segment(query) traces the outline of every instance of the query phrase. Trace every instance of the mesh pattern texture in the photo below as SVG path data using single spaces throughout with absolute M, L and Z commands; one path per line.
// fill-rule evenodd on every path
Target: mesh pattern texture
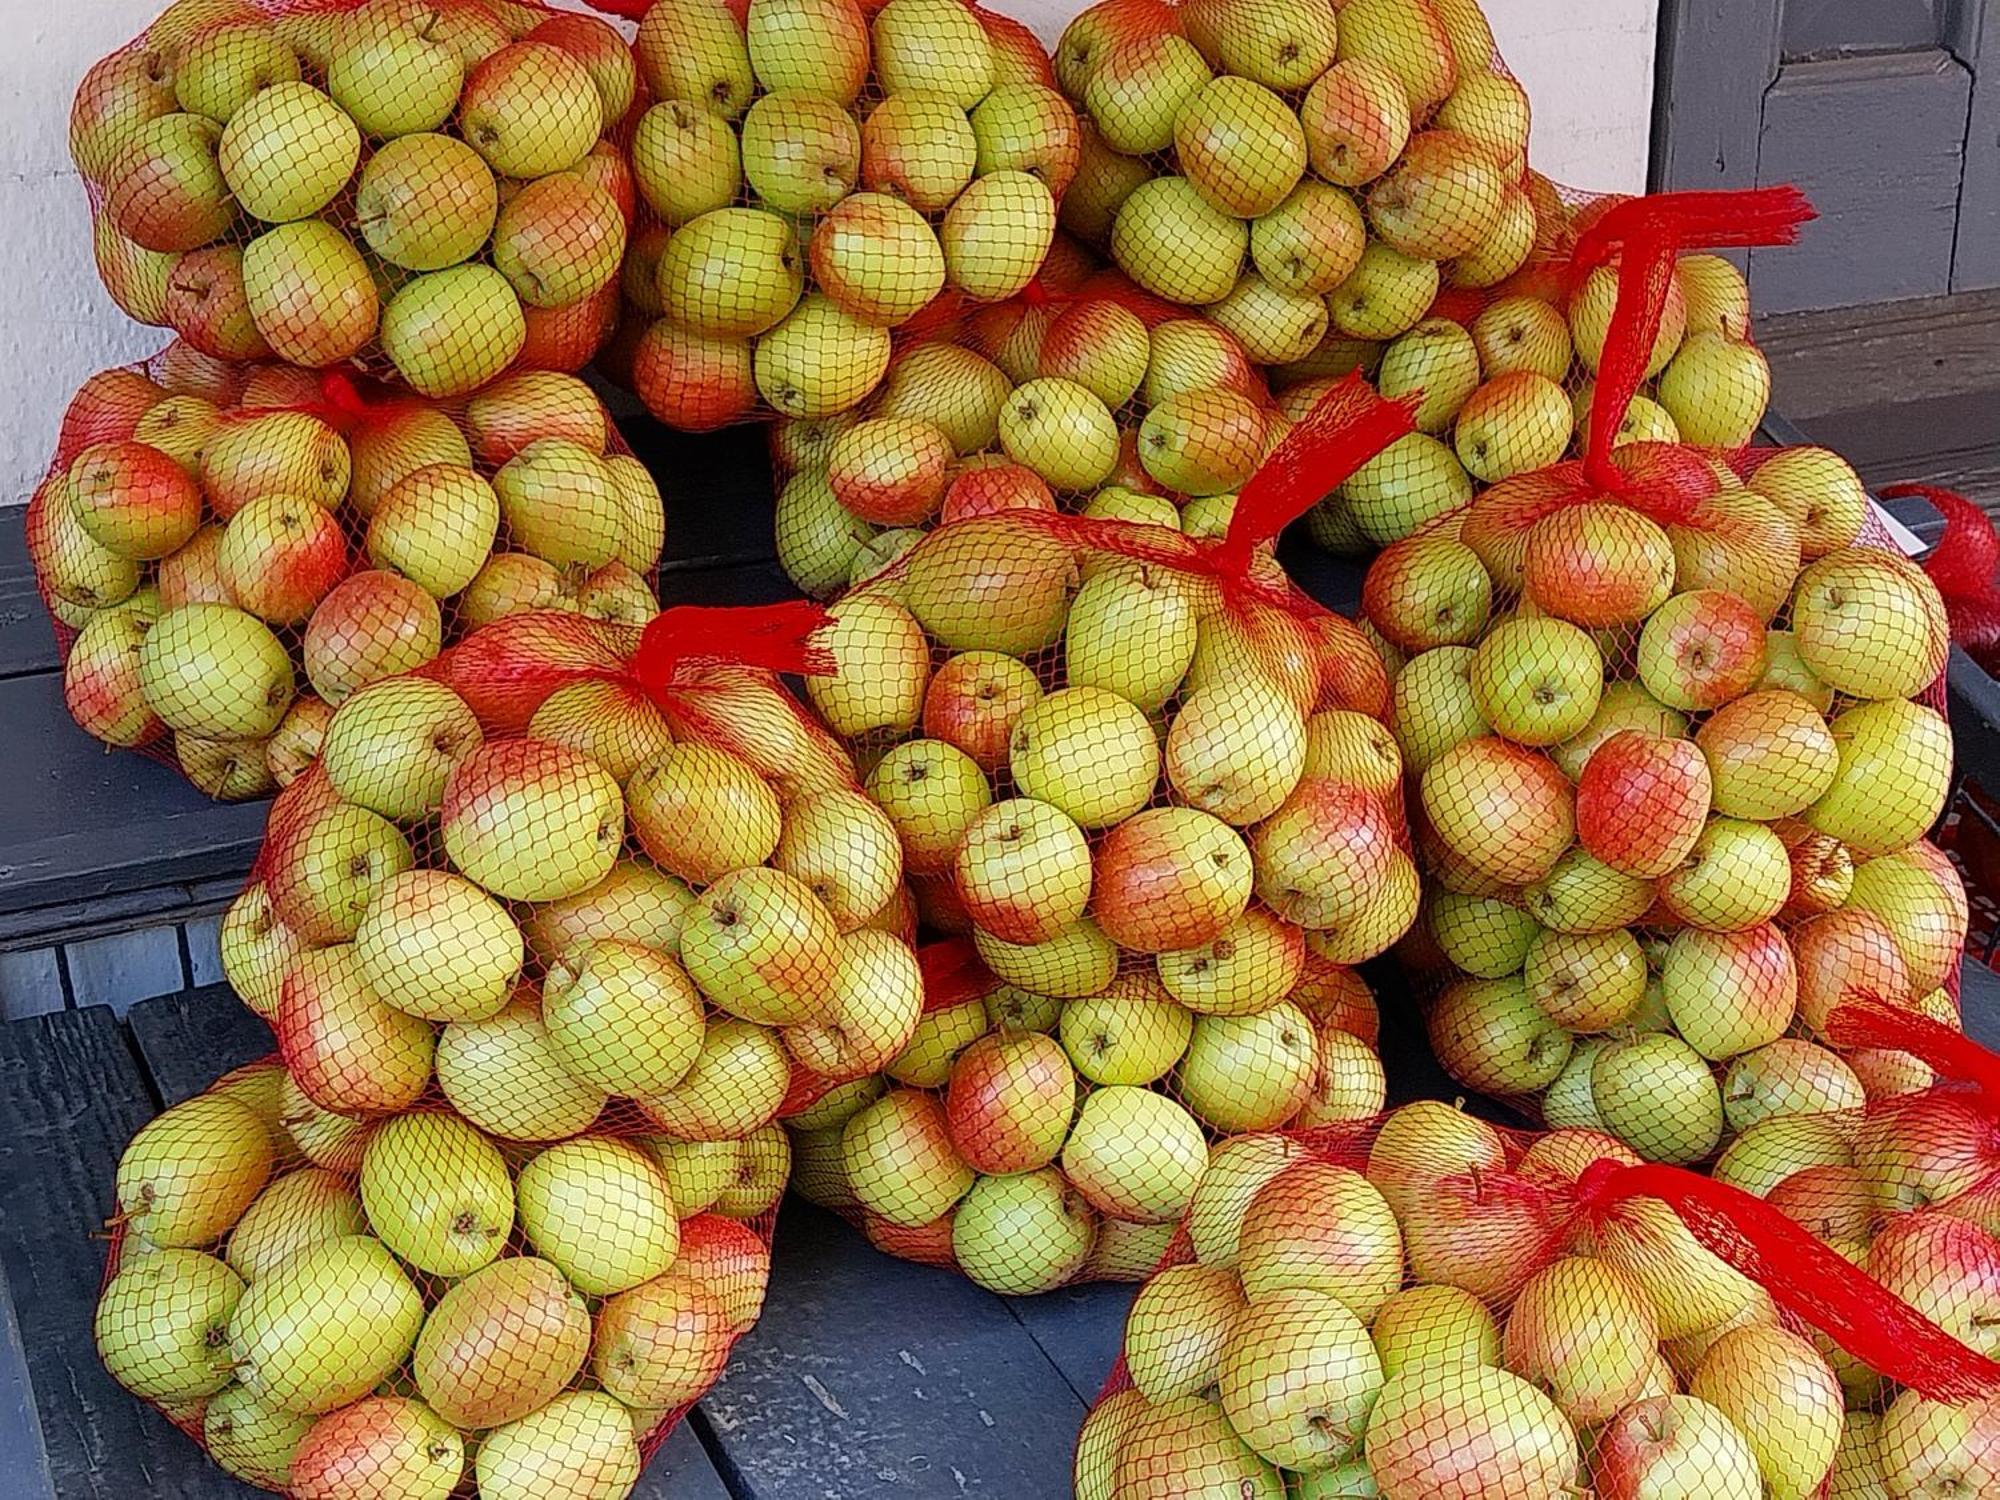
M 653 582 L 666 531 L 662 495 L 591 389 L 574 375 L 538 370 L 507 376 L 460 402 L 362 390 L 340 373 L 218 362 L 177 342 L 144 366 L 108 371 L 90 379 L 68 406 L 54 463 L 27 509 L 28 552 L 65 656 L 65 701 L 77 723 L 96 738 L 173 762 L 216 798 L 251 798 L 290 782 L 315 756 L 333 710 L 363 685 L 423 666 L 471 629 L 529 609 L 561 609 L 636 627 L 659 612 Z
M 1999 1482 L 2000 1378 L 1989 1331 L 1887 1277 L 1876 1280 L 1755 1199 L 1679 1169 L 1645 1166 L 1612 1138 L 1583 1129 L 1514 1133 L 1429 1101 L 1347 1127 L 1238 1137 L 1222 1146 L 1161 1264 L 1141 1288 L 1126 1326 L 1121 1360 L 1083 1427 L 1075 1458 L 1077 1500 L 1189 1497 L 1383 1496 L 1390 1500 L 1466 1500 L 1489 1496 L 1724 1497 L 1985 1494 Z M 1924 1268 L 1941 1284 L 1954 1275 L 1940 1255 Z M 1989 1268 L 2000 1248 L 1988 1235 L 1979 1253 Z
M 642 216 L 624 263 L 625 330 L 608 362 L 663 423 L 696 431 L 764 414 L 816 419 L 855 407 L 884 380 L 897 329 L 937 300 L 997 301 L 1016 295 L 1039 271 L 1056 235 L 1057 204 L 1076 171 L 1081 142 L 1075 112 L 1054 86 L 1048 60 L 1026 27 L 961 0 L 811 0 L 665 0 L 620 6 L 640 22 L 635 47 L 645 99 L 629 139 Z
M 80 84 L 70 119 L 70 152 L 91 193 L 97 262 L 107 291 L 135 320 L 172 329 L 197 350 L 227 361 L 273 359 L 315 369 L 352 361 L 431 398 L 463 397 L 514 369 L 581 369 L 616 326 L 619 274 L 637 201 L 631 162 L 611 138 L 636 100 L 639 72 L 629 43 L 607 20 L 508 0 L 180 0 L 131 44 L 94 65 Z
M 238 994 L 277 1033 L 279 1057 L 156 1119 L 129 1147 L 118 1175 L 120 1244 L 97 1323 L 106 1363 L 134 1393 L 168 1406 L 231 1471 L 297 1495 L 400 1495 L 374 1468 L 436 1463 L 434 1495 L 609 1497 L 626 1495 L 650 1449 L 711 1382 L 761 1305 L 771 1224 L 792 1163 L 779 1112 L 794 1105 L 794 1071 L 837 1082 L 875 1064 L 842 1053 L 873 1027 L 891 1053 L 916 1030 L 925 978 L 906 937 L 900 847 L 860 790 L 852 763 L 775 675 L 827 670 L 809 638 L 824 622 L 817 607 L 670 610 L 643 629 L 567 613 L 527 612 L 484 627 L 420 670 L 362 686 L 334 711 L 317 762 L 277 797 L 252 880 L 224 918 L 223 969 Z
M 1301 422 L 1244 490 L 1229 533 L 1209 543 L 1167 527 L 1022 509 L 945 523 L 829 609 L 835 672 L 809 681 L 806 693 L 828 727 L 854 744 L 868 792 L 898 834 L 922 922 L 959 939 L 964 983 L 934 987 L 918 1036 L 873 1079 L 827 1093 L 792 1121 L 801 1192 L 854 1214 L 877 1245 L 955 1266 L 990 1289 L 1026 1294 L 1079 1278 L 1134 1273 L 1158 1252 L 1205 1169 L 1212 1140 L 1247 1130 L 1372 1115 L 1385 1097 L 1372 998 L 1351 967 L 1386 950 L 1416 914 L 1416 871 L 1404 840 L 1395 749 L 1379 718 L 1385 682 L 1354 627 L 1298 594 L 1264 549 L 1270 537 L 1329 481 L 1407 429 L 1407 413 L 1352 380 Z

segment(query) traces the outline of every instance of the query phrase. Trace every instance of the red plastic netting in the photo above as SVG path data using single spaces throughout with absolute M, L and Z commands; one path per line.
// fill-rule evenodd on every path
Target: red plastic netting
M 70 119 L 70 152 L 91 193 L 99 273 L 115 301 L 137 320 L 173 329 L 191 346 L 220 359 L 325 367 L 352 361 L 430 397 L 463 397 L 514 369 L 581 369 L 612 332 L 636 193 L 630 159 L 611 139 L 636 99 L 639 73 L 626 38 L 604 19 L 512 0 L 178 0 L 130 45 L 102 60 L 82 79 Z
M 1363 602 L 1394 668 L 1390 719 L 1419 794 L 1412 800 L 1427 885 L 1424 916 L 1403 954 L 1432 1001 L 1429 1031 L 1442 1062 L 1469 1088 L 1528 1101 L 1548 1123 L 1606 1130 L 1649 1159 L 1684 1164 L 1707 1160 L 1756 1119 L 1801 1108 L 1842 1108 L 1928 1082 L 1926 1068 L 1827 1044 L 1830 1011 L 1860 989 L 1955 1021 L 1955 969 L 1967 922 L 1962 882 L 1925 836 L 1942 809 L 1951 771 L 1950 733 L 1940 711 L 1947 622 L 1935 587 L 1888 542 L 1851 470 L 1821 449 L 1713 451 L 1644 441 L 1509 478 L 1384 553 L 1369 570 Z M 1620 239 L 1626 288 L 1606 341 L 1605 388 L 1634 388 L 1684 234 L 1740 238 L 1781 231 L 1798 207 L 1767 194 L 1644 200 L 1606 214 L 1599 226 Z M 1606 404 L 1593 421 L 1614 429 L 1618 409 Z M 1592 240 L 1579 264 L 1608 251 Z
M 65 701 L 78 724 L 100 740 L 169 759 L 214 797 L 255 797 L 289 781 L 312 760 L 333 710 L 361 685 L 422 666 L 469 630 L 530 609 L 560 609 L 637 627 L 659 612 L 653 584 L 666 526 L 662 495 L 591 389 L 574 375 L 539 370 L 510 375 L 459 402 L 360 388 L 339 372 L 217 362 L 178 342 L 146 364 L 91 378 L 69 405 L 53 465 L 27 509 L 28 552 L 65 656 Z
M 1076 170 L 1080 140 L 1074 111 L 1054 86 L 1047 58 L 1023 25 L 961 0 L 756 0 L 635 0 L 617 7 L 640 23 L 635 48 L 646 95 L 629 140 L 643 214 L 624 265 L 625 332 L 609 361 L 656 416 L 672 427 L 700 430 L 763 414 L 817 419 L 855 406 L 883 382 L 897 329 L 940 296 L 989 302 L 1014 296 L 1039 272 L 1055 238 L 1057 204 Z
M 1369 1496 L 1429 1500 L 1490 1495 L 1728 1497 L 1984 1493 L 2000 1480 L 2000 1373 L 1989 1328 L 1864 1274 L 1783 1215 L 1743 1193 L 1677 1168 L 1643 1164 L 1597 1131 L 1510 1132 L 1429 1101 L 1346 1127 L 1242 1137 L 1223 1145 L 1162 1265 L 1140 1291 L 1127 1324 L 1121 1361 L 1082 1430 L 1075 1469 L 1078 1500 L 1182 1496 Z M 1926 1275 L 1978 1286 L 1967 1260 L 1929 1259 Z M 2000 1266 L 2000 1243 L 1968 1224 L 1986 1268 Z
M 1396 756 L 1379 718 L 1385 683 L 1353 626 L 1299 594 L 1267 554 L 1268 540 L 1331 482 L 1407 428 L 1407 413 L 1350 380 L 1302 420 L 1243 489 L 1227 534 L 1212 543 L 1166 527 L 1025 509 L 944 524 L 830 609 L 836 673 L 810 680 L 806 693 L 826 725 L 855 744 L 868 791 L 898 833 L 921 919 L 961 939 L 959 983 L 936 987 L 917 1039 L 874 1080 L 833 1091 L 793 1120 L 802 1192 L 855 1214 L 879 1245 L 920 1258 L 950 1262 L 992 1289 L 1030 1293 L 1082 1276 L 1129 1274 L 1159 1248 L 1204 1169 L 1211 1139 L 1281 1124 L 1367 1116 L 1384 1098 L 1371 998 L 1350 967 L 1385 950 L 1412 920 L 1417 873 L 1404 844 Z

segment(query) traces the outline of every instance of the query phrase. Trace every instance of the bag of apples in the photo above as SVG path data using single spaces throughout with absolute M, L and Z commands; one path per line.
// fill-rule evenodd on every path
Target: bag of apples
M 1021 509 L 944 525 L 830 609 L 833 673 L 808 680 L 806 694 L 825 725 L 855 745 L 868 793 L 899 835 L 920 918 L 933 930 L 968 937 L 979 964 L 958 988 L 939 986 L 915 1039 L 878 1080 L 839 1090 L 791 1122 L 812 1144 L 816 1193 L 857 1210 L 880 1244 L 941 1259 L 995 1290 L 1030 1293 L 1090 1273 L 1100 1232 L 1127 1268 L 1157 1249 L 1203 1171 L 1210 1137 L 1379 1109 L 1383 1075 L 1370 1046 L 1372 1003 L 1348 966 L 1385 951 L 1415 915 L 1416 869 L 1403 847 L 1395 751 L 1378 717 L 1385 686 L 1378 662 L 1351 625 L 1300 594 L 1263 550 L 1277 530 L 1351 466 L 1408 427 L 1406 414 L 1353 379 L 1299 425 L 1242 492 L 1228 535 L 1211 544 L 1166 527 Z
M 604 1117 L 583 1132 L 534 1143 L 484 1129 L 439 1103 L 366 1122 L 319 1110 L 276 1059 L 240 1069 L 146 1125 L 120 1159 L 112 1244 L 93 1332 L 113 1378 L 169 1416 L 235 1478 L 302 1500 L 465 1494 L 488 1500 L 612 1500 L 629 1494 L 645 1462 L 715 1379 L 762 1307 L 783 1156 L 742 1164 L 695 1153 L 636 1118 Z
M 643 216 L 623 268 L 628 331 L 610 360 L 650 411 L 671 427 L 700 430 L 765 414 L 816 419 L 857 405 L 883 380 L 895 330 L 947 289 L 981 302 L 1015 296 L 1039 270 L 1055 236 L 1057 203 L 1075 171 L 1079 145 L 1075 113 L 1054 86 L 1047 58 L 1026 27 L 962 0 L 592 0 L 639 22 L 635 53 L 649 101 L 629 140 Z
M 1224 534 L 1234 499 L 1286 428 L 1238 340 L 1226 330 L 1142 292 L 1113 272 L 1063 293 L 1036 282 L 1022 298 L 974 312 L 898 352 L 879 391 L 861 409 L 816 422 L 784 421 L 773 428 L 772 451 L 779 473 L 777 535 L 780 558 L 799 587 L 820 596 L 859 584 L 900 556 L 928 528 L 999 511 L 1024 508 L 1164 526 L 1210 540 Z
M 1121 1361 L 1082 1429 L 1075 1462 L 1078 1500 L 1379 1495 L 1388 1500 L 1450 1500 L 1475 1495 L 1757 1500 L 1764 1496 L 1977 1494 L 2000 1483 L 2000 1365 L 1906 1302 L 1766 1204 L 1682 1169 L 1646 1164 L 1597 1131 L 1507 1132 L 1432 1101 L 1347 1127 L 1240 1137 L 1221 1146 L 1165 1263 L 1140 1291 L 1127 1321 Z M 1844 1384 L 1814 1338 L 1872 1377 L 1866 1389 Z
M 619 273 L 636 201 L 630 162 L 610 138 L 634 102 L 638 76 L 630 46 L 607 21 L 519 0 L 176 0 L 136 41 L 93 66 L 79 87 L 70 122 L 70 152 L 91 193 L 98 267 L 113 298 L 138 321 L 169 327 L 211 356 L 322 367 L 353 360 L 428 397 L 463 397 L 516 368 L 581 369 L 616 327 Z
M 1152 293 L 1194 307 L 1238 334 L 1278 391 L 1363 368 L 1389 397 L 1421 392 L 1416 431 L 1356 474 L 1313 517 L 1315 535 L 1332 550 L 1366 553 L 1467 502 L 1475 487 L 1560 460 L 1581 437 L 1616 285 L 1609 271 L 1569 285 L 1561 274 L 1577 235 L 1617 200 L 1562 187 L 1527 166 L 1530 101 L 1503 64 L 1477 0 L 1313 0 L 1292 7 L 1265 0 L 1103 0 L 1070 24 L 1055 53 L 1058 82 L 1085 117 L 1084 151 L 1061 221 Z M 1750 439 L 1769 392 L 1768 368 L 1748 337 L 1748 288 L 1728 262 L 1708 255 L 1687 257 L 1655 360 L 1656 390 L 1633 413 L 1645 436 L 1732 447 Z M 1720 383 L 1732 388 L 1726 409 L 1706 397 Z
M 244 799 L 286 783 L 312 760 L 332 710 L 363 684 L 423 666 L 465 631 L 529 608 L 559 608 L 638 625 L 658 612 L 651 582 L 666 532 L 662 497 L 590 388 L 575 376 L 546 370 L 508 375 L 462 402 L 362 392 L 340 372 L 214 362 L 177 343 L 148 364 L 94 375 L 69 405 L 53 467 L 29 504 L 28 550 L 65 657 L 65 701 L 77 723 L 100 740 L 169 759 L 212 796 Z
M 1733 455 L 1661 443 L 1609 443 L 1646 364 L 1679 240 L 1691 221 L 1742 230 L 1733 194 L 1632 201 L 1599 220 L 1598 253 L 1617 231 L 1622 289 L 1602 368 L 1588 457 L 1497 483 L 1461 512 L 1388 549 L 1369 570 L 1363 604 L 1396 664 L 1390 718 L 1417 788 L 1418 848 L 1433 881 L 1408 959 L 1436 995 L 1428 1021 L 1439 1058 L 1469 1088 L 1538 1102 L 1547 1122 L 1603 1128 L 1651 1160 L 1702 1162 L 1749 1121 L 1813 1097 L 1858 1104 L 1869 1077 L 1824 1045 L 1827 1015 L 1855 987 L 1944 1008 L 1965 919 L 1958 877 L 1922 838 L 1942 809 L 1950 774 L 1950 735 L 1936 693 L 1948 642 L 1937 590 L 1869 521 L 1865 494 L 1809 451 Z M 1747 206 L 1774 229 L 1797 209 L 1760 193 Z

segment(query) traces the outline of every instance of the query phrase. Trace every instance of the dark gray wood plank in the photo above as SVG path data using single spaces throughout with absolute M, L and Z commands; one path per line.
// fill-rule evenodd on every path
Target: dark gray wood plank
M 1103 1283 L 1058 1290 L 1041 1296 L 1008 1299 L 1007 1307 L 1086 1405 L 1094 1402 L 1120 1353 L 1127 1314 L 1139 1288 L 1132 1283 Z
M 1899 482 L 1925 482 L 1956 490 L 1990 509 L 2000 504 L 2000 389 L 1921 401 L 1822 413 L 1803 419 L 1799 425 L 1813 440 L 1832 447 L 1850 459 L 1865 482 L 1876 488 Z
M 697 1409 L 724 1477 L 742 1500 L 859 1500 L 859 1496 L 1055 1498 L 1069 1493 L 1070 1446 L 1085 1404 L 1001 1302 L 952 1273 L 892 1261 L 819 1209 L 788 1201 L 778 1233 L 775 1269 L 763 1318 L 736 1350 L 722 1380 Z
M 14 1312 L 4 1273 L 0 1273 L 0 1493 L 23 1500 L 54 1500 L 54 1489 L 40 1427 L 40 1416 L 29 1373 L 27 1353 Z
M 1961 971 L 1960 1007 L 1963 1028 L 1966 1034 L 1991 1050 L 2000 1050 L 2000 975 L 1969 955 L 1963 961 Z
M 210 1466 L 198 1448 L 158 1414 L 117 1387 L 97 1360 L 90 1323 L 102 1274 L 105 1246 L 90 1234 L 113 1208 L 115 1164 L 124 1145 L 157 1108 L 118 1022 L 102 1007 L 0 1025 L 0 1224 L 0 1257 L 25 1349 L 55 1493 L 64 1500 L 125 1500 L 136 1494 L 207 1500 L 252 1494 Z
M 52 623 L 35 584 L 25 542 L 25 506 L 11 506 L 0 514 L 0 679 L 54 670 L 59 663 Z
M 133 1007 L 127 1019 L 139 1060 L 163 1105 L 172 1105 L 202 1091 L 228 1070 L 276 1053 L 276 1041 L 266 1023 L 249 1010 L 225 984 L 146 1001 Z
M 1757 316 L 1754 336 L 1773 369 L 1773 405 L 1796 420 L 1854 407 L 1858 394 L 1886 405 L 1965 395 L 1991 394 L 2000 382 L 2000 291 L 1987 290 L 1853 307 Z
M 1821 216 L 1794 246 L 1750 252 L 1753 298 L 1768 313 L 1946 293 L 1950 280 L 1970 82 L 1964 67 L 1940 47 L 1923 51 L 1787 64 L 1764 97 L 1757 175 L 1760 184 L 1796 183 L 1812 199 Z
M 1787 59 L 1858 51 L 1933 46 L 1941 39 L 1936 0 L 1783 0 L 1782 46 Z
M 1663 0 L 1650 180 L 1654 190 L 1734 188 L 1756 185 L 1761 96 L 1775 74 L 1778 58 L 1778 7 L 1771 3 L 1748 3 L 1744 0 Z
M 1952 285 L 1955 291 L 2000 287 L 2000 4 L 1994 0 L 1960 0 L 1955 7 L 1956 28 L 1948 43 L 1972 71 L 1972 86 Z

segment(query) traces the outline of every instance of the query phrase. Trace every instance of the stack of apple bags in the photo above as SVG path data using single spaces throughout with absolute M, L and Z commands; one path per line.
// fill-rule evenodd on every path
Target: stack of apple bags
M 630 48 L 607 22 L 520 6 L 370 4 L 309 8 L 183 2 L 85 76 L 71 117 L 71 150 L 92 194 L 99 267 L 111 296 L 137 319 L 173 328 L 177 340 L 147 365 L 94 376 L 72 401 L 51 472 L 29 508 L 28 545 L 44 595 L 67 635 L 66 699 L 77 722 L 106 742 L 168 755 L 215 796 L 257 796 L 310 759 L 331 709 L 359 684 L 422 664 L 464 630 L 522 608 L 566 608 L 641 623 L 657 609 L 649 583 L 664 538 L 661 496 L 576 375 L 609 332 L 634 198 L 629 164 L 611 140 L 638 87 Z M 403 388 L 377 394 L 369 374 Z
M 1994 1269 L 1978 1214 L 1991 1218 L 1992 1141 L 2000 1094 L 1924 1103 L 1954 1120 L 1912 1130 L 1913 1119 L 1848 1122 L 1856 1151 L 1876 1154 L 1848 1223 L 1882 1223 L 1877 1237 L 1827 1245 L 1754 1199 L 1683 1169 L 1650 1165 L 1598 1130 L 1506 1131 L 1438 1102 L 1419 1102 L 1357 1126 L 1236 1137 L 1218 1150 L 1166 1261 L 1135 1298 L 1116 1371 L 1084 1424 L 1075 1459 L 1077 1500 L 1361 1500 L 1593 1494 L 1608 1500 L 1744 1500 L 1994 1494 L 2000 1485 L 2000 1377 L 1992 1325 Z M 1958 1200 L 1912 1212 L 1926 1188 L 1960 1192 Z
M 625 263 L 626 330 L 606 361 L 663 422 L 695 431 L 762 414 L 815 420 L 855 407 L 884 380 L 897 330 L 942 293 L 988 302 L 1016 295 L 1041 269 L 1056 233 L 1057 205 L 1077 167 L 1079 128 L 1036 38 L 1019 23 L 957 0 L 895 0 L 861 7 L 850 0 L 656 0 L 623 0 L 615 7 L 640 20 L 634 49 L 650 103 L 632 130 L 629 149 L 644 216 Z
M 317 762 L 277 797 L 253 878 L 223 923 L 223 967 L 244 1002 L 274 1026 L 281 1053 L 164 1112 L 129 1145 L 118 1170 L 118 1244 L 96 1319 L 98 1344 L 113 1375 L 191 1430 L 232 1474 L 297 1496 L 453 1495 L 607 1500 L 630 1492 L 644 1458 L 715 1379 L 764 1299 L 770 1226 L 790 1169 L 789 1137 L 776 1121 L 801 1070 L 818 1086 L 842 1080 L 847 1027 L 877 1024 L 896 1049 L 914 1033 L 925 998 L 893 830 L 862 794 L 851 759 L 773 675 L 830 666 L 805 644 L 823 614 L 809 605 L 665 612 L 644 630 L 567 613 L 527 612 L 479 629 L 421 671 L 363 685 L 334 710 Z
M 1209 545 L 1168 526 L 1017 509 L 943 524 L 830 609 L 834 674 L 808 680 L 806 694 L 826 725 L 853 745 L 869 794 L 898 838 L 921 922 L 958 939 L 986 974 L 933 993 L 912 1041 L 870 1049 L 869 1075 L 828 1091 L 790 1119 L 800 1192 L 853 1216 L 880 1247 L 955 1267 L 988 1288 L 1020 1294 L 1145 1267 L 1163 1250 L 1207 1167 L 1212 1140 L 1245 1131 L 1371 1116 L 1385 1099 L 1372 998 L 1351 967 L 1388 949 L 1416 915 L 1416 868 L 1404 846 L 1396 753 L 1378 716 L 1386 688 L 1378 659 L 1353 626 L 1297 593 L 1268 554 L 1269 540 L 1334 481 L 1409 427 L 1406 414 L 1352 379 L 1295 429 L 1245 488 L 1226 537 Z

